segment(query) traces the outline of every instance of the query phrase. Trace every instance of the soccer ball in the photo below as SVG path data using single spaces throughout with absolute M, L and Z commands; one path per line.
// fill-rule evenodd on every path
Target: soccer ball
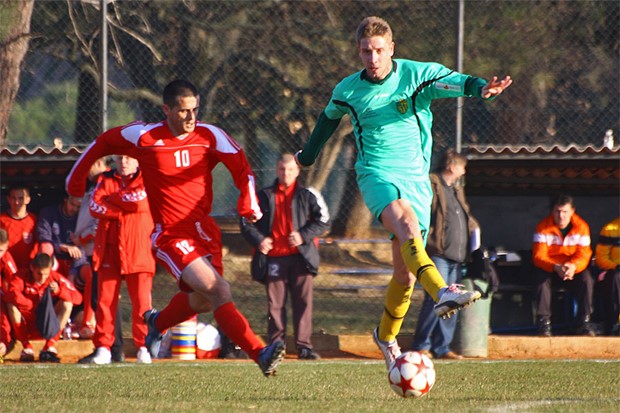
M 394 392 L 405 398 L 418 398 L 424 396 L 430 391 L 434 384 L 436 375 L 433 363 L 430 358 L 416 351 L 402 353 L 390 366 L 388 377 L 390 386 Z

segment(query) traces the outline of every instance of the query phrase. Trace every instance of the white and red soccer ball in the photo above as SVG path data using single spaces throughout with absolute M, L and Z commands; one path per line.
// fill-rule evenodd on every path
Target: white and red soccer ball
M 434 366 L 430 358 L 416 351 L 402 353 L 392 364 L 389 369 L 388 377 L 391 389 L 399 395 L 406 398 L 418 398 L 427 394 L 434 385 L 436 376 Z

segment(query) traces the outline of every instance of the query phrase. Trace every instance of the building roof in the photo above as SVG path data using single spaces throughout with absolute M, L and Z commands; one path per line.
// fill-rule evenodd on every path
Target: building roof
M 554 159 L 573 160 L 619 160 L 620 152 L 620 145 L 611 148 L 603 146 L 585 145 L 537 145 L 533 146 L 515 145 L 470 145 L 466 146 L 466 152 L 468 159 L 473 160 L 505 159 L 516 160 L 550 160 Z
M 520 194 L 541 195 L 557 192 L 565 192 L 577 195 L 609 196 L 620 195 L 620 145 L 611 148 L 605 147 L 570 145 L 566 146 L 556 145 L 523 146 L 507 145 L 469 145 L 464 152 L 469 160 L 467 168 L 467 194 L 472 195 L 516 195 Z
M 38 146 L 31 148 L 20 146 L 13 147 L 9 146 L 0 149 L 0 169 L 3 187 L 16 183 L 25 184 L 31 186 L 47 186 L 62 187 L 64 180 L 74 163 L 84 150 L 86 146 L 79 146 L 78 145 L 60 148 L 54 147 Z

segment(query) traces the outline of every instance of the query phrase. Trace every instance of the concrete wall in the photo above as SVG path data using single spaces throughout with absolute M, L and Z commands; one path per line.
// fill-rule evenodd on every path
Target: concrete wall
M 487 246 L 502 246 L 511 251 L 526 249 L 531 249 L 532 236 L 538 222 L 549 213 L 549 198 L 545 196 L 467 196 L 473 214 L 480 221 L 482 232 L 482 243 Z M 575 196 L 576 211 L 590 226 L 593 244 L 597 242 L 601 227 L 620 214 L 620 197 L 616 195 L 607 197 L 583 197 Z

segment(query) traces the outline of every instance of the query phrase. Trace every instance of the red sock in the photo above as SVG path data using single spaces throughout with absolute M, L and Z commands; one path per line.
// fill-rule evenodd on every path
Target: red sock
M 31 348 L 32 347 L 29 342 L 28 337 L 26 330 L 26 326 L 24 322 L 20 323 L 15 323 L 13 324 L 13 328 L 15 336 L 15 338 L 21 342 L 25 349 L 28 344 Z
M 42 350 L 45 351 L 50 350 L 48 349 L 55 346 L 58 340 L 57 336 L 53 338 L 48 340 L 47 339 Z
M 222 331 L 226 336 L 248 354 L 249 357 L 255 361 L 258 361 L 258 355 L 264 344 L 260 338 L 254 333 L 245 317 L 238 310 L 233 302 L 229 302 L 215 309 L 214 314 L 215 320 Z
M 190 306 L 188 293 L 180 292 L 173 297 L 169 303 L 158 315 L 155 321 L 155 325 L 159 331 L 163 334 L 167 329 L 185 321 L 197 315 L 197 312 Z

